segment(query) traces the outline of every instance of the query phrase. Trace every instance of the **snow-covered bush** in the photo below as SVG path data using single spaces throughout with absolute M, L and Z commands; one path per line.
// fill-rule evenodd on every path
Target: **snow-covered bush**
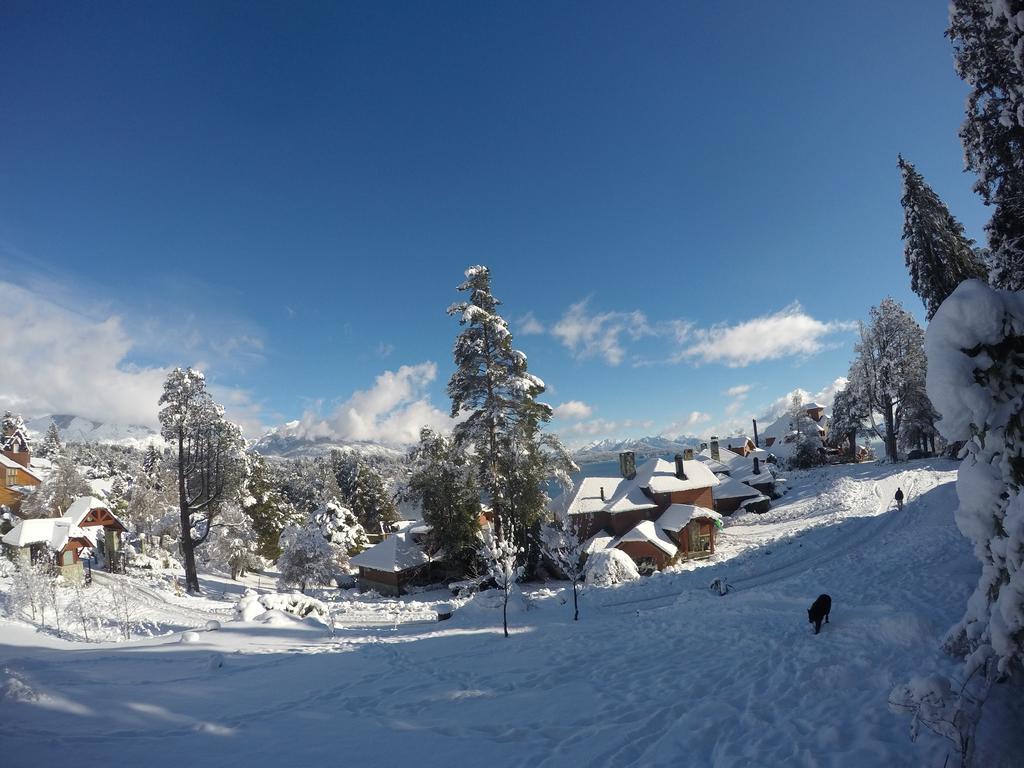
M 326 540 L 317 526 L 308 525 L 303 527 L 291 526 L 281 533 L 282 553 L 277 563 L 283 581 L 287 584 L 299 585 L 303 593 L 309 585 L 329 585 L 337 567 L 336 550 Z
M 208 564 L 228 572 L 234 580 L 250 571 L 262 570 L 266 564 L 257 551 L 257 537 L 249 519 L 239 506 L 231 505 L 218 515 L 203 555 Z
M 330 623 L 330 613 L 327 605 L 320 601 L 299 593 L 260 595 L 250 590 L 236 603 L 236 619 L 242 621 L 256 621 L 269 612 L 283 612 L 301 618 L 313 618 L 324 623 Z
M 979 281 L 972 280 L 962 283 L 939 308 L 927 332 L 928 395 L 942 416 L 937 428 L 948 441 L 966 441 L 966 454 L 958 472 L 957 491 L 960 500 L 955 519 L 962 533 L 973 542 L 975 554 L 982 563 L 981 577 L 961 622 L 951 631 L 946 645 L 957 654 L 968 655 L 967 676 L 971 675 L 994 652 L 1000 674 L 1020 674 L 1024 660 L 1024 500 L 1020 491 L 1024 488 L 1024 294 L 994 289 Z
M 634 562 L 627 554 L 617 549 L 606 549 L 590 555 L 587 562 L 585 582 L 587 586 L 605 587 L 639 579 L 640 575 Z
M 551 559 L 563 576 L 573 584 L 574 620 L 578 620 L 579 615 L 578 598 L 578 588 L 584 574 L 587 541 L 580 526 L 572 520 L 568 514 L 563 512 L 559 516 L 558 525 L 546 526 L 542 531 L 543 552 Z

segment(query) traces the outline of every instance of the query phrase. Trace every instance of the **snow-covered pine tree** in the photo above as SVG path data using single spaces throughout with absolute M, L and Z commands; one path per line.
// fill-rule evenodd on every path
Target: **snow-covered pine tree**
M 495 525 L 494 529 L 488 528 L 483 531 L 483 543 L 479 551 L 482 559 L 486 566 L 488 575 L 493 579 L 503 598 L 503 628 L 505 638 L 509 637 L 507 615 L 508 602 L 512 590 L 524 573 L 524 567 L 518 564 L 522 558 L 523 552 L 516 542 L 515 527 L 505 520 L 505 525 Z M 505 532 L 500 537 L 496 534 L 499 527 Z
M 51 419 L 45 436 L 39 448 L 39 454 L 44 457 L 53 460 L 62 453 L 63 447 L 60 436 L 59 430 L 56 423 Z
M 257 537 L 250 520 L 238 504 L 226 504 L 213 524 L 213 532 L 204 551 L 206 562 L 230 573 L 232 580 L 236 580 L 248 572 L 262 569 L 265 564 L 263 558 L 259 556 L 257 549 Z
M 1018 0 L 955 0 L 951 3 L 948 36 L 953 42 L 955 67 L 958 75 L 970 86 L 965 119 L 960 131 L 966 167 L 978 176 L 973 188 L 994 211 L 986 228 L 990 252 L 991 282 L 995 287 L 1013 290 L 1024 290 L 1024 24 L 1020 20 L 1024 5 Z
M 407 498 L 418 503 L 422 510 L 424 521 L 431 525 L 431 552 L 444 551 L 446 561 L 460 569 L 463 575 L 470 571 L 476 560 L 479 541 L 480 498 L 472 465 L 465 453 L 457 447 L 452 439 L 427 428 L 422 428 L 419 443 L 410 452 L 411 471 L 407 481 Z
M 337 554 L 324 537 L 317 525 L 311 523 L 305 526 L 290 526 L 281 533 L 282 555 L 278 558 L 277 565 L 284 583 L 298 585 L 304 594 L 309 585 L 323 586 L 330 583 L 336 571 L 335 558 Z
M 341 493 L 341 499 L 347 507 L 351 509 L 365 529 L 374 533 L 383 533 L 390 532 L 398 520 L 397 510 L 380 474 L 357 454 L 343 454 L 345 461 L 340 472 L 336 472 Z
M 203 544 L 210 534 L 211 524 L 221 505 L 230 500 L 239 488 L 242 476 L 242 451 L 244 444 L 239 427 L 226 420 L 221 406 L 214 402 L 206 387 L 205 377 L 198 370 L 176 368 L 168 375 L 160 401 L 161 435 L 171 444 L 175 459 L 181 530 L 180 535 L 186 590 L 193 595 L 200 591 L 194 549 Z
M 938 196 L 925 182 L 914 166 L 899 156 L 898 163 L 903 179 L 903 192 L 901 200 L 904 211 L 903 233 L 905 260 L 911 279 L 911 288 L 923 300 L 928 320 L 932 317 L 939 306 L 961 282 L 967 279 L 987 279 L 987 269 L 978 259 L 973 248 L 973 242 L 965 236 L 963 227 L 953 216 Z
M 294 506 L 281 490 L 281 480 L 276 469 L 269 464 L 263 457 L 255 453 L 246 453 L 248 465 L 242 497 L 242 509 L 250 520 L 256 536 L 258 554 L 269 560 L 276 560 L 280 553 L 279 539 L 282 531 L 289 526 L 300 523 L 304 517 Z
M 959 468 L 957 490 L 960 502 L 955 514 L 959 530 L 974 543 L 974 552 L 982 564 L 981 575 L 962 620 L 948 635 L 947 648 L 967 657 L 967 677 L 993 658 L 1000 674 L 1020 678 L 1024 672 L 1024 457 L 1024 293 L 996 290 L 979 281 L 968 281 L 960 285 L 937 312 L 928 329 L 926 343 L 928 359 L 927 393 L 942 417 L 936 426 L 948 441 L 966 441 L 966 455 Z
M 883 417 L 886 457 L 890 462 L 898 459 L 897 441 L 907 401 L 921 390 L 927 369 L 923 343 L 924 333 L 914 318 L 897 301 L 887 297 L 876 307 L 871 307 L 869 324 L 861 325 L 860 340 L 855 346 L 855 356 L 851 366 L 851 379 L 858 381 L 858 388 L 871 416 L 879 412 Z
M 335 550 L 335 561 L 339 567 L 346 567 L 350 556 L 356 554 L 369 546 L 369 541 L 363 527 L 354 512 L 344 506 L 336 499 L 329 499 L 313 513 L 312 520 L 326 540 Z
M 469 297 L 449 307 L 448 314 L 457 317 L 463 328 L 456 340 L 453 353 L 456 369 L 449 381 L 448 392 L 452 402 L 451 415 L 464 417 L 454 428 L 455 443 L 460 449 L 472 451 L 477 467 L 478 483 L 493 511 L 498 540 L 506 536 L 502 526 L 511 525 L 516 529 L 509 533 L 525 543 L 530 533 L 535 532 L 546 510 L 547 498 L 543 488 L 544 472 L 568 458 L 555 437 L 540 440 L 540 428 L 552 417 L 551 407 L 536 400 L 544 392 L 544 383 L 528 371 L 526 355 L 512 347 L 512 335 L 505 321 L 497 311 L 500 301 L 491 293 L 489 269 L 483 266 L 472 266 L 466 272 L 466 280 L 457 287 Z M 531 549 L 536 553 L 539 543 L 534 536 Z
M 6 410 L 0 426 L 0 449 L 8 451 L 19 452 L 29 451 L 30 447 L 27 430 L 21 415 Z

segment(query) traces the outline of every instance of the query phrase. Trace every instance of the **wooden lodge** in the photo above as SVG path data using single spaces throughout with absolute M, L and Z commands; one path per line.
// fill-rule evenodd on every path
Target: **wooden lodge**
M 637 469 L 633 452 L 620 453 L 620 477 L 583 477 L 568 499 L 567 512 L 583 536 L 606 547 L 617 548 L 629 555 L 643 572 L 658 570 L 684 559 L 710 557 L 714 552 L 715 528 L 721 517 L 712 509 L 713 501 L 712 489 L 720 483 L 713 473 L 688 450 L 685 455 L 677 455 L 674 462 L 659 458 L 650 459 Z
M 19 512 L 23 499 L 41 484 L 41 479 L 28 465 L 28 452 L 22 452 L 2 451 L 0 455 L 0 506 L 5 506 L 15 514 Z

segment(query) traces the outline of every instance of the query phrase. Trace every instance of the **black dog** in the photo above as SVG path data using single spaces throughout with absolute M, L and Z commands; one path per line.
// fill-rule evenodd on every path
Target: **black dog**
M 826 594 L 821 594 L 814 602 L 808 612 L 808 622 L 815 624 L 815 634 L 819 634 L 823 618 L 825 623 L 829 623 L 829 615 L 831 607 L 831 600 L 830 596 Z

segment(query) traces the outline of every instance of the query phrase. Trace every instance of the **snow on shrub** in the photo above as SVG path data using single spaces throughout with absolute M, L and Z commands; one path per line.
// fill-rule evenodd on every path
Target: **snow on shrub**
M 197 632 L 193 631 L 185 631 L 182 635 L 179 642 L 186 643 L 195 643 L 200 641 L 200 636 Z
M 973 542 L 975 554 L 982 563 L 982 574 L 962 620 L 949 634 L 946 646 L 955 653 L 969 655 L 966 674 L 970 675 L 994 653 L 999 674 L 1019 672 L 1024 661 L 1024 499 L 1020 493 L 1024 483 L 1024 294 L 998 290 L 974 279 L 962 283 L 939 308 L 926 334 L 928 396 L 942 416 L 937 428 L 948 441 L 966 441 L 964 459 L 958 472 L 956 523 L 963 534 Z
M 639 579 L 640 575 L 634 562 L 627 554 L 617 549 L 607 549 L 593 554 L 588 558 L 586 572 L 586 586 L 610 586 Z
M 325 624 L 330 622 L 330 613 L 328 607 L 323 602 L 296 592 L 285 594 L 273 594 L 259 595 L 249 589 L 236 605 L 236 620 L 245 621 L 262 621 L 267 612 L 281 612 L 300 618 L 312 618 Z

